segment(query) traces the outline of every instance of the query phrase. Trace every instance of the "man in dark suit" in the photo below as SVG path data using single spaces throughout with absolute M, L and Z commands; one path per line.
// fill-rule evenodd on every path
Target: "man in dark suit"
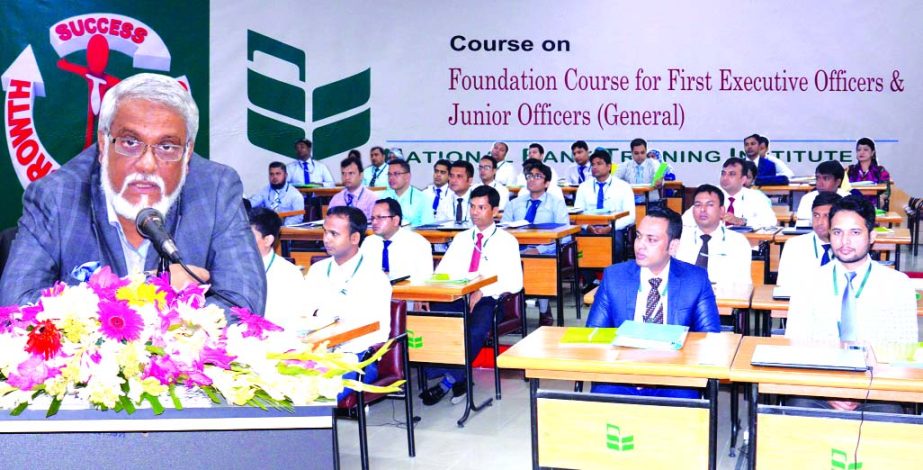
M 606 269 L 587 320 L 587 327 L 618 327 L 626 320 L 685 325 L 695 332 L 718 332 L 720 328 L 719 316 L 714 294 L 706 270 L 673 258 L 679 245 L 682 229 L 682 218 L 672 210 L 651 208 L 639 224 L 634 245 L 635 260 L 613 265 Z M 699 391 L 693 389 L 636 387 L 601 383 L 593 383 L 592 392 L 688 398 L 699 398 Z

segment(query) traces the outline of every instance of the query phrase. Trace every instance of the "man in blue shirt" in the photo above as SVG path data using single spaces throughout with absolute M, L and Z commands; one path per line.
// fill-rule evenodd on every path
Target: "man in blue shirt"
M 269 166 L 269 184 L 250 198 L 251 206 L 267 208 L 277 213 L 304 210 L 304 199 L 300 192 L 287 182 L 286 166 L 280 162 L 272 162 Z M 291 225 L 303 222 L 303 214 L 285 217 L 283 225 Z
M 412 227 L 433 223 L 432 199 L 421 191 L 410 185 L 411 173 L 409 164 L 404 159 L 394 159 L 389 162 L 388 177 L 389 188 L 379 194 L 379 199 L 390 197 L 398 201 L 401 206 L 403 217 Z
M 362 179 L 362 185 L 368 187 L 384 186 L 387 182 L 387 176 L 388 166 L 385 160 L 384 149 L 378 145 L 370 149 L 370 159 L 371 165 L 363 170 Z
M 323 163 L 313 160 L 311 151 L 312 147 L 312 142 L 307 139 L 302 139 L 295 142 L 296 160 L 287 164 L 288 182 L 297 185 L 316 184 L 326 187 L 330 187 L 334 186 L 334 180 L 328 168 Z

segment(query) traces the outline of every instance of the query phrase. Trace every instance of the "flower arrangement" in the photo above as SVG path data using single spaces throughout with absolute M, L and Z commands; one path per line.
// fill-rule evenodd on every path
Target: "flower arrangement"
M 16 416 L 36 401 L 49 401 L 47 416 L 53 416 L 65 401 L 106 410 L 134 412 L 137 407 L 150 407 L 156 415 L 164 412 L 164 402 L 182 410 L 181 397 L 199 391 L 217 404 L 222 396 L 229 404 L 288 409 L 322 399 L 333 399 L 345 388 L 386 393 L 397 390 L 401 381 L 389 387 L 374 387 L 341 377 L 348 371 L 358 371 L 385 353 L 388 345 L 362 363 L 352 354 L 327 352 L 326 344 L 308 345 L 276 325 L 244 309 L 231 308 L 235 323 L 228 324 L 223 308 L 205 303 L 205 289 L 194 284 L 178 292 L 172 288 L 167 277 L 118 277 L 106 266 L 92 275 L 87 282 L 72 286 L 59 283 L 43 291 L 35 305 L 0 307 L 0 409 L 8 409 Z

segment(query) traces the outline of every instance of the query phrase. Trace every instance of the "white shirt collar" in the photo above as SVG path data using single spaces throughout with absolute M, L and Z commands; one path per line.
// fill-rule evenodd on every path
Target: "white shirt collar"
M 672 256 L 666 265 L 659 275 L 655 276 L 649 268 L 645 267 L 640 267 L 640 280 L 642 289 L 649 288 L 650 286 L 649 280 L 656 277 L 662 279 L 661 286 L 662 287 L 669 277 L 669 272 L 672 261 Z

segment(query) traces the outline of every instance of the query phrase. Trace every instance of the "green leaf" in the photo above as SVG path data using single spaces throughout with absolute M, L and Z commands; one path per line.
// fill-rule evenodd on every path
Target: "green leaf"
M 221 402 L 214 390 L 212 386 L 207 386 L 205 387 L 201 387 L 201 390 L 210 398 L 212 402 L 217 404 Z
M 11 416 L 18 416 L 28 407 L 29 403 L 30 402 L 24 402 L 22 403 L 21 403 L 17 406 L 10 412 Z
M 175 409 L 179 411 L 183 409 L 182 403 L 180 401 L 175 392 L 175 385 L 171 384 L 169 387 L 169 394 Z
M 164 355 L 165 353 L 164 349 L 163 348 L 151 345 L 148 345 L 144 348 L 149 352 L 156 355 Z
M 60 408 L 61 404 L 61 400 L 54 396 L 48 410 L 46 414 L 46 419 L 56 414 Z
M 160 402 L 158 397 L 156 397 L 147 393 L 142 393 L 142 399 L 149 402 L 155 415 L 160 415 L 164 412 L 164 408 Z
M 134 413 L 136 409 L 134 405 L 128 397 L 122 394 L 119 398 L 119 402 L 124 410 L 130 415 Z

